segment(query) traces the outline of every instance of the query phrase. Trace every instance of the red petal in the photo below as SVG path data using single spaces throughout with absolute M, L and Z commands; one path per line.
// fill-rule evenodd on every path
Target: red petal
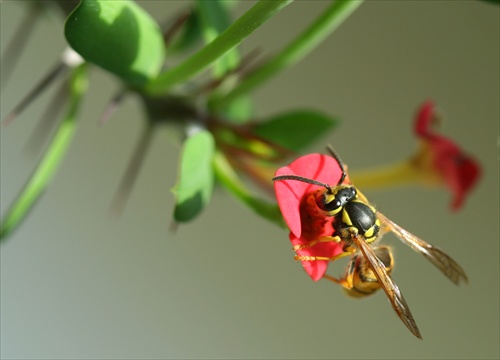
M 298 158 L 289 165 L 278 169 L 274 176 L 287 175 L 296 175 L 312 179 L 332 185 L 336 185 L 341 176 L 341 172 L 340 167 L 334 158 L 321 154 L 310 154 Z M 301 235 L 302 229 L 299 206 L 301 201 L 306 194 L 321 187 L 310 184 L 295 180 L 274 181 L 274 186 L 279 207 L 286 222 L 292 233 L 299 239 Z
M 458 210 L 462 205 L 466 195 L 473 188 L 480 176 L 481 170 L 479 164 L 473 159 L 462 154 L 463 155 L 455 159 L 457 163 L 456 167 L 455 176 L 457 180 L 453 181 L 448 181 L 455 195 L 455 197 L 451 206 L 453 210 Z
M 434 118 L 434 104 L 432 101 L 428 101 L 422 105 L 418 111 L 416 118 L 415 127 L 414 129 L 417 135 L 424 137 L 429 135 L 431 129 L 432 121 Z
M 453 141 L 433 131 L 431 126 L 434 119 L 434 102 L 428 101 L 420 107 L 416 117 L 415 128 L 416 134 L 424 140 L 429 146 L 433 159 L 433 171 L 439 174 L 442 178 L 447 186 L 452 192 L 454 196 L 451 206 L 455 210 L 461 207 L 466 196 L 478 180 L 481 172 L 479 164 L 473 159 L 464 153 L 460 147 Z
M 459 147 L 449 139 L 436 135 L 429 139 L 434 158 L 434 167 L 436 171 L 440 173 L 446 184 L 452 192 L 454 196 L 451 206 L 453 210 L 457 210 L 462 206 L 468 192 L 474 187 L 480 176 L 481 170 L 479 164 L 471 157 L 463 153 Z

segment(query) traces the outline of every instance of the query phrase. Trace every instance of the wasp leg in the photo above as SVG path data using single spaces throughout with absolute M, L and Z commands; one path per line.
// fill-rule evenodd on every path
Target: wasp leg
M 331 257 L 315 256 L 299 255 L 295 255 L 294 258 L 297 261 L 335 261 L 344 257 L 352 255 L 355 251 L 353 250 L 354 251 L 349 251 L 343 252 L 335 256 Z
M 390 225 L 383 221 L 381 221 L 381 223 L 379 231 L 380 236 L 381 236 L 387 233 L 392 232 L 392 227 Z
M 293 246 L 293 250 L 295 251 L 303 249 L 312 247 L 318 243 L 327 242 L 332 242 L 339 243 L 343 240 L 338 236 L 333 237 L 331 236 L 322 236 L 317 239 L 312 241 L 311 241 L 307 244 L 302 244 Z
M 324 274 L 323 277 L 324 278 L 335 283 L 340 285 L 347 290 L 352 290 L 352 288 L 345 279 L 340 279 L 340 280 L 334 277 L 327 274 Z

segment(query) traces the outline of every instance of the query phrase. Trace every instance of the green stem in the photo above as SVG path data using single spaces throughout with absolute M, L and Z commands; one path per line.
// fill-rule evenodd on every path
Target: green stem
M 286 227 L 285 225 L 279 209 L 277 205 L 272 203 L 267 202 L 253 196 L 247 189 L 241 181 L 238 176 L 229 163 L 226 158 L 221 152 L 217 151 L 214 157 L 214 170 L 216 178 L 237 198 L 259 215 L 276 224 L 281 227 Z
M 71 95 L 71 102 L 67 113 L 55 134 L 44 156 L 39 163 L 31 177 L 3 218 L 0 227 L 0 241 L 3 241 L 20 223 L 26 216 L 49 183 L 63 158 L 70 143 L 76 128 L 76 115 L 87 87 L 87 75 L 85 63 L 73 70 L 72 77 L 70 81 Z
M 349 178 L 353 184 L 363 190 L 378 188 L 385 188 L 404 185 L 413 185 L 422 182 L 422 175 L 417 168 L 413 165 L 411 161 L 406 161 L 366 170 L 356 171 L 349 171 Z
M 198 12 L 200 16 L 202 25 L 205 42 L 208 44 L 216 38 L 226 29 L 230 26 L 230 16 L 226 7 L 220 0 L 214 0 L 210 1 L 202 0 L 197 0 L 196 3 Z M 213 68 L 213 74 L 216 79 L 220 79 L 228 72 L 237 67 L 239 60 L 239 55 L 236 47 L 229 51 L 223 56 L 219 57 L 214 63 Z
M 362 2 L 362 0 L 337 0 L 324 11 L 309 27 L 278 54 L 243 80 L 240 84 L 224 96 L 217 100 L 216 106 L 224 106 L 238 97 L 247 93 L 265 81 L 269 80 L 279 72 L 293 65 L 299 61 L 309 53 L 344 21 Z
M 145 90 L 152 95 L 158 95 L 164 93 L 173 86 L 201 72 L 221 56 L 225 54 L 244 40 L 249 35 L 293 0 L 261 0 L 251 8 L 213 41 L 179 65 L 161 74 L 148 85 Z

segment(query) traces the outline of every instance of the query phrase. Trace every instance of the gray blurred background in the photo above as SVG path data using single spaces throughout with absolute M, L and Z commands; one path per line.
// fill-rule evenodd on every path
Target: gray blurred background
M 102 70 L 94 69 L 76 137 L 52 185 L 19 230 L 1 246 L 1 357 L 6 358 L 345 358 L 423 359 L 452 358 L 486 359 L 499 357 L 499 186 L 498 163 L 499 116 L 499 7 L 482 1 L 371 1 L 364 3 L 345 24 L 297 66 L 281 74 L 255 93 L 258 115 L 263 117 L 295 108 L 315 108 L 343 119 L 342 126 L 326 136 L 311 151 L 323 151 L 325 143 L 332 143 L 352 170 L 396 161 L 411 155 L 417 146 L 411 130 L 414 112 L 425 99 L 433 98 L 446 116 L 442 132 L 454 139 L 481 162 L 484 176 L 459 213 L 449 212 L 450 195 L 444 190 L 417 188 L 394 189 L 367 192 L 369 197 L 386 215 L 410 231 L 447 251 L 466 269 L 471 284 L 457 288 L 421 257 L 402 245 L 393 235 L 383 240 L 395 246 L 397 264 L 394 277 L 404 293 L 425 340 L 415 339 L 395 315 L 383 293 L 359 301 L 345 297 L 339 288 L 328 281 L 313 283 L 293 256 L 286 232 L 259 218 L 220 188 L 208 209 L 195 222 L 180 227 L 175 235 L 168 230 L 174 201 L 170 189 L 174 184 L 179 150 L 165 131 L 159 131 L 122 217 L 110 216 L 109 206 L 143 124 L 139 103 L 131 97 L 104 128 L 95 123 L 118 83 Z M 40 22 L 1 99 L 2 118 L 52 65 L 64 47 L 61 22 L 48 17 Z M 23 146 L 56 87 L 52 88 L 1 134 L 1 209 L 3 214 L 32 171 L 37 159 L 22 152 Z M 242 47 L 245 53 L 258 47 L 268 54 L 277 51 L 304 28 L 330 3 L 325 1 L 296 1 L 249 37 Z M 1 46 L 2 52 L 24 10 L 17 1 L 1 1 Z M 159 21 L 186 5 L 180 1 L 145 1 L 140 3 Z M 235 9 L 239 15 L 254 2 L 244 2 Z M 335 263 L 329 273 L 340 274 L 344 265 Z

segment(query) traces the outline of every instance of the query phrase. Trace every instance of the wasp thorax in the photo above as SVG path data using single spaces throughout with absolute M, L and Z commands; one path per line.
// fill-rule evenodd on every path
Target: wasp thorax
M 318 207 L 323 210 L 328 212 L 332 215 L 334 215 L 340 211 L 347 203 L 356 198 L 357 194 L 356 189 L 352 186 L 338 186 L 330 190 L 326 190 L 320 193 L 320 194 L 316 200 Z

